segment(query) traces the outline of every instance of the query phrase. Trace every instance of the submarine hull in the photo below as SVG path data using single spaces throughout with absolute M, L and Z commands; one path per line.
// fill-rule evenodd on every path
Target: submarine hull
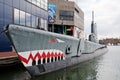
M 20 26 L 11 24 L 7 26 L 7 33 L 6 33 L 8 37 L 12 43 L 17 53 L 19 58 L 23 64 L 27 69 L 30 74 L 34 76 L 50 72 L 63 68 L 74 65 L 79 63 L 93 58 L 101 55 L 108 51 L 107 50 L 106 46 L 96 43 L 95 43 L 81 39 L 75 38 L 74 37 L 61 34 L 54 33 L 46 31 L 29 28 L 22 26 Z

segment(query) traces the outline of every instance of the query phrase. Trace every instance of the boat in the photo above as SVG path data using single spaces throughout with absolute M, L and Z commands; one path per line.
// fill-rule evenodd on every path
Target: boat
M 99 44 L 96 39 L 96 32 L 94 27 L 94 21 L 92 21 L 92 26 L 91 24 L 92 29 L 92 33 L 89 37 L 90 39 L 89 41 L 85 39 L 76 38 L 72 36 L 50 32 L 43 30 L 41 30 L 30 28 L 23 26 L 13 24 L 9 24 L 6 28 L 6 34 L 10 40 L 18 56 L 18 57 L 23 64 L 31 75 L 31 76 L 35 76 L 44 74 L 50 72 L 64 68 L 78 64 L 78 63 L 86 61 L 92 59 L 105 53 L 108 51 L 106 46 L 104 45 Z
M 17 53 L 19 58 L 23 64 L 27 69 L 29 73 L 33 76 L 39 75 L 54 71 L 62 68 L 66 68 L 66 67 L 74 65 L 79 63 L 93 58 L 101 55 L 107 52 L 107 49 L 105 45 L 103 45 L 89 41 L 82 39 L 75 38 L 71 36 L 64 35 L 50 32 L 47 31 L 34 29 L 21 26 L 12 24 L 9 24 L 6 29 L 7 29 L 6 33 L 8 37 L 12 43 Z

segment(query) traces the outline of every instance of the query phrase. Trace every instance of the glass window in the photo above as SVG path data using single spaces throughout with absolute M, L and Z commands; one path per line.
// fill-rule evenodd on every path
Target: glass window
M 36 18 L 33 14 L 32 17 L 32 28 L 33 26 L 35 29 L 36 24 L 35 26 L 36 22 L 35 24 L 36 20 Z
M 45 30 L 49 30 L 47 28 L 47 20 L 45 20 Z
M 44 2 L 45 1 L 41 0 L 41 8 L 45 9 L 44 8 Z
M 25 25 L 25 12 L 24 11 L 20 11 L 20 25 Z
M 45 8 L 45 10 L 48 10 L 48 5 L 46 3 Z
M 32 0 L 27 0 L 30 2 L 32 2 Z
M 41 19 L 41 28 L 45 30 L 47 30 L 47 20 L 46 20 L 42 18 Z
M 36 3 L 36 0 L 32 0 L 32 3 L 36 5 L 37 1 Z
M 45 30 L 45 20 L 43 18 L 43 27 Z
M 39 28 L 41 28 L 41 18 L 39 18 L 38 22 L 39 20 Z
M 18 9 L 14 9 L 14 24 L 19 24 L 19 10 Z
M 41 28 L 45 29 L 44 28 L 44 21 L 42 17 L 41 19 Z
M 31 26 L 31 14 L 27 13 L 26 14 L 26 26 Z
M 38 21 L 38 17 L 36 17 L 36 21 L 35 28 L 39 28 Z
M 41 7 L 40 6 L 40 0 L 37 0 L 37 6 Z
M 73 11 L 67 11 L 61 10 L 60 13 L 60 20 L 69 20 L 73 21 L 74 13 Z
M 47 10 L 48 4 L 48 0 L 26 0 L 34 4 L 34 5 L 38 5 L 37 6 L 42 8 L 46 10 Z

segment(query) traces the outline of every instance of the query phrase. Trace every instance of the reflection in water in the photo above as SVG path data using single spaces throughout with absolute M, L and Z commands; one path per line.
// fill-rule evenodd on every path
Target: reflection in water
M 98 64 L 97 73 L 98 71 L 97 76 L 97 80 L 120 80 L 120 46 L 108 46 L 109 52 L 103 56 L 103 59 L 99 60 Z
M 98 57 L 97 60 L 95 59 L 89 61 L 84 63 L 82 63 L 78 65 L 64 69 L 54 72 L 43 75 L 42 75 L 38 77 L 33 78 L 33 80 L 96 80 L 97 70 L 96 72 L 97 68 L 97 63 Z
M 3 67 L 5 68 L 1 67 L 3 68 L 0 67 L 0 80 L 27 80 L 31 78 L 29 74 L 28 73 L 27 71 L 26 73 L 26 69 L 22 66 L 24 65 L 18 64 L 20 65 L 16 65 L 12 67 Z

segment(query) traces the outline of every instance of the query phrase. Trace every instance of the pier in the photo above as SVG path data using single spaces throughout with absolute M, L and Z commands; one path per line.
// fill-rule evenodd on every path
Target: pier
M 0 67 L 11 66 L 15 65 L 21 62 L 19 60 L 16 52 L 0 52 Z

